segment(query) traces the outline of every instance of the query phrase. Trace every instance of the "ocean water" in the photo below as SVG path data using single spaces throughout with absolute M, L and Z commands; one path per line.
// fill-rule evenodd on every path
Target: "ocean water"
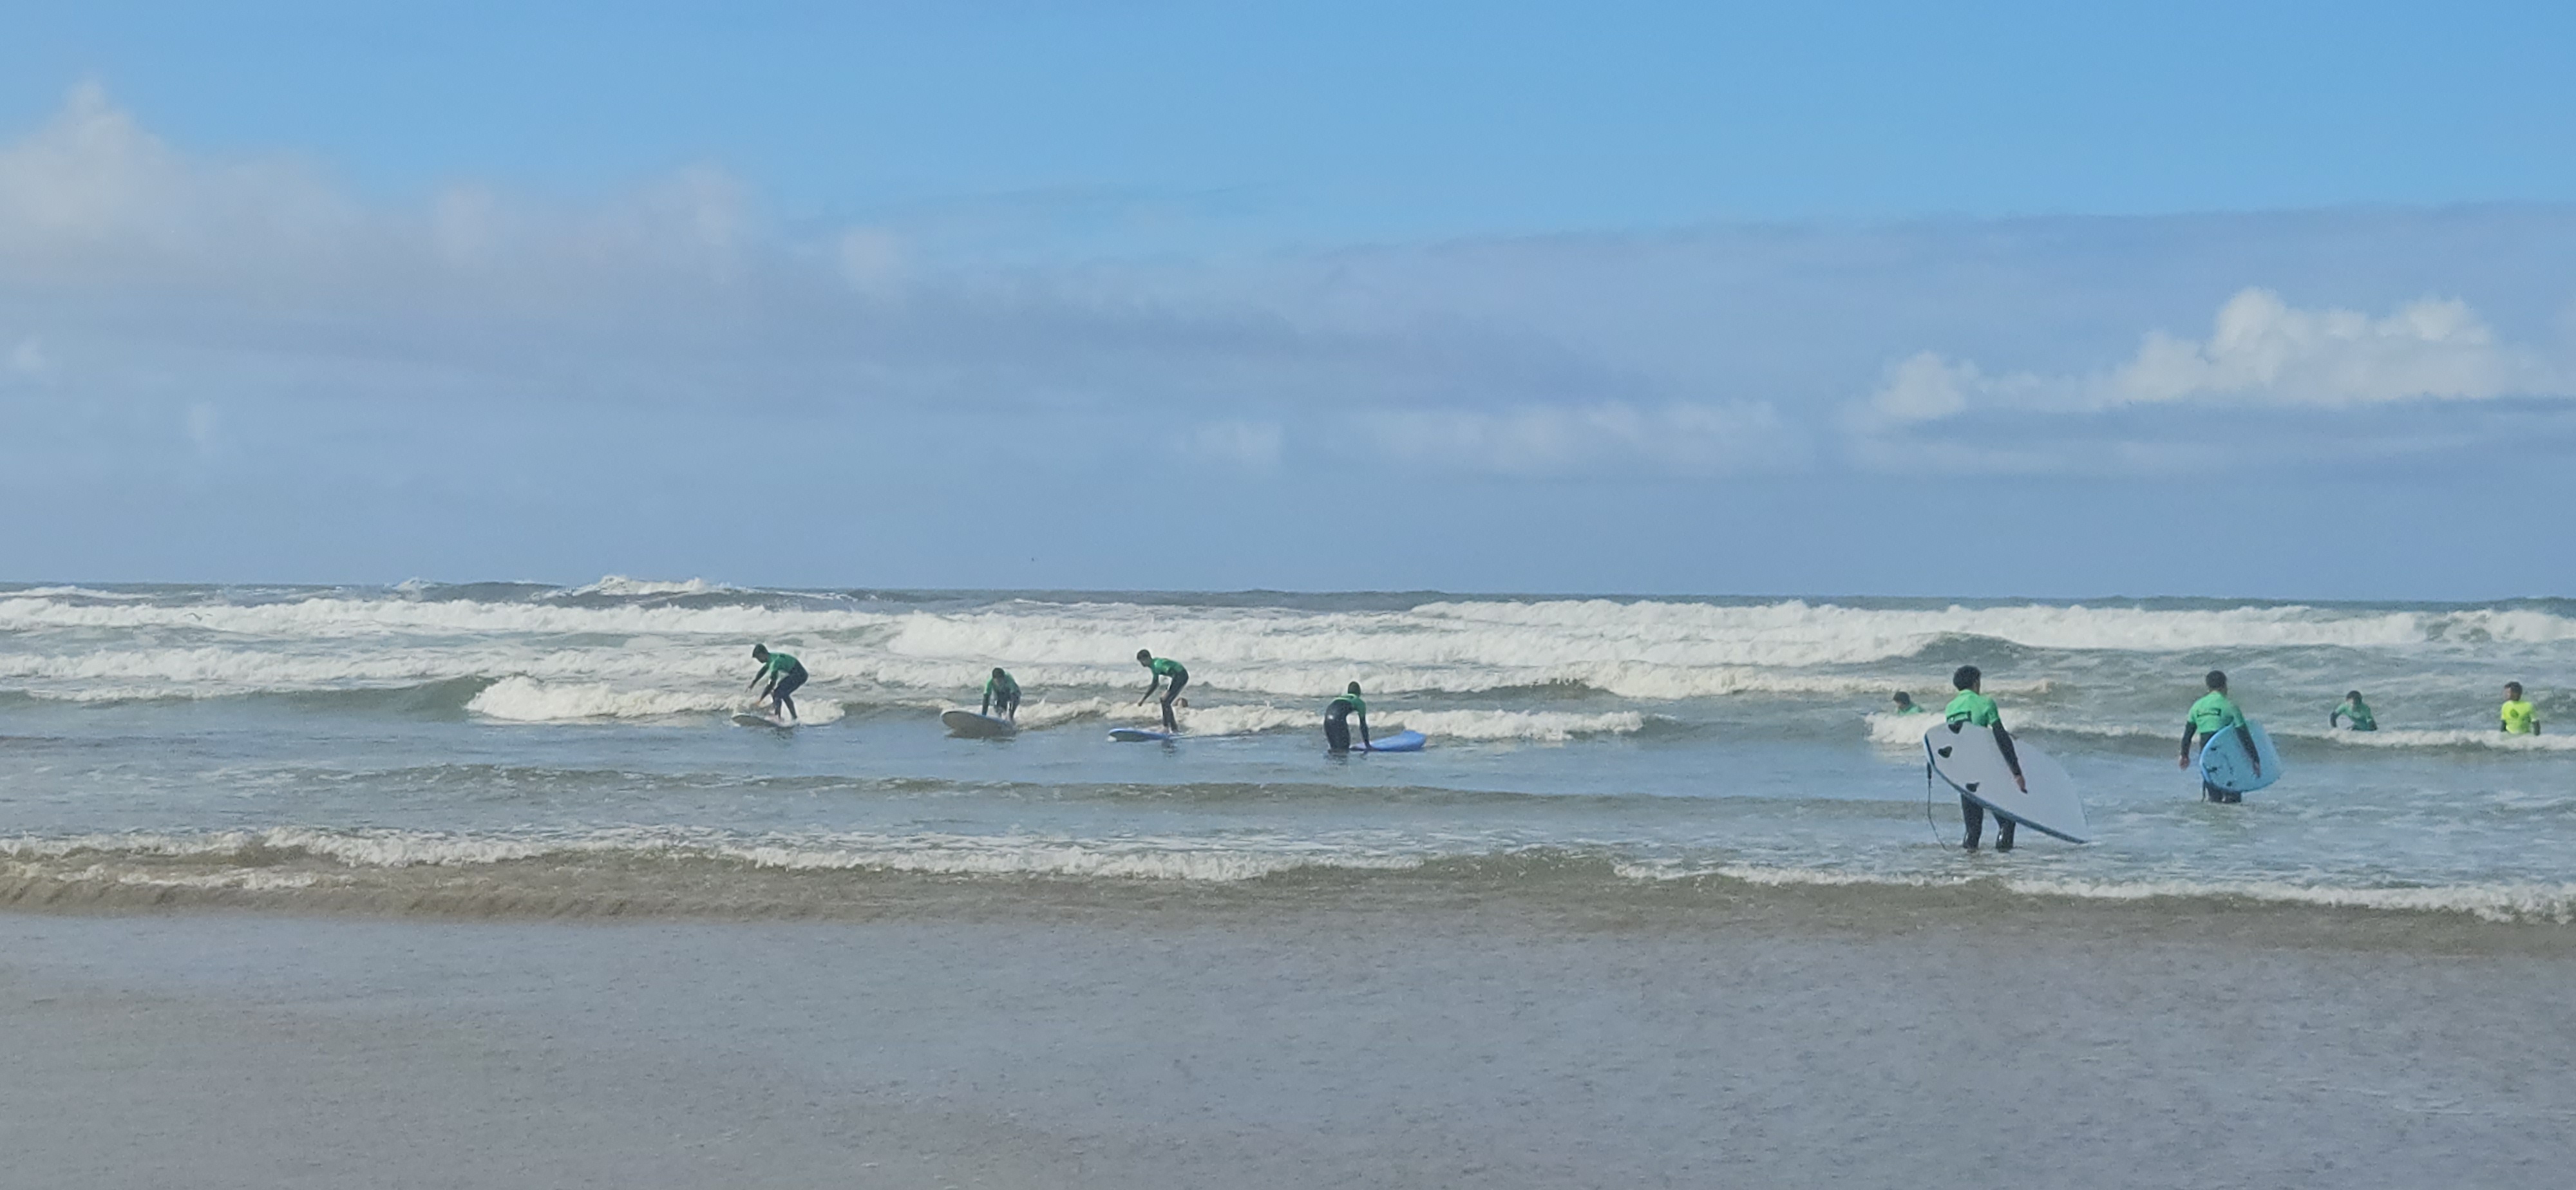
M 2576 912 L 2576 732 L 2507 740 L 2493 729 L 2501 683 L 2522 680 L 2554 733 L 2576 704 L 2576 603 L 2315 605 L 2179 600 L 2001 601 L 774 591 L 611 578 L 575 589 L 501 583 L 397 588 L 0 586 L 0 894 L 19 901 L 149 903 L 195 899 L 500 912 L 833 913 L 882 879 L 938 878 L 973 891 L 1095 881 L 1290 893 L 1359 880 L 1576 898 L 1824 886 L 1897 903 L 1962 884 L 2030 898 L 2248 900 L 2562 927 Z M 1898 688 L 1937 710 L 1960 663 L 1980 664 L 2016 733 L 2057 756 L 2082 785 L 2098 842 L 2080 847 L 2032 836 L 2011 855 L 1961 853 L 1955 800 L 1927 794 L 1915 720 L 1882 714 Z M 2182 713 L 2213 666 L 2280 742 L 2288 775 L 2241 806 L 2206 806 L 2176 760 Z M 737 728 L 755 640 L 795 653 L 811 670 L 798 732 Z M 1172 745 L 1110 743 L 1107 727 L 1148 721 L 1138 647 L 1189 665 L 1188 739 Z M 1420 729 L 1432 742 L 1418 755 L 1326 756 L 1320 707 L 1349 680 L 1364 683 L 1374 730 Z M 947 738 L 937 712 L 975 703 L 984 671 L 999 663 L 1027 689 L 1020 735 L 995 742 Z M 2353 686 L 2366 691 L 2382 731 L 2328 731 L 2326 712 Z

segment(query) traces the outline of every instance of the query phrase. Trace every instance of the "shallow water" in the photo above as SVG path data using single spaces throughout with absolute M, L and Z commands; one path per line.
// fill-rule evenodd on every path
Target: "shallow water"
M 376 588 L 0 588 L 0 855 L 21 896 L 251 893 L 291 903 L 363 889 L 434 891 L 506 905 L 541 889 L 565 912 L 589 902 L 728 908 L 756 885 L 761 903 L 828 907 L 880 874 L 1221 883 L 1368 879 L 1391 870 L 1442 883 L 1540 882 L 1568 897 L 1617 896 L 1652 885 L 1848 884 L 1893 896 L 1965 880 L 2064 898 L 2231 897 L 2563 924 L 2576 903 L 2576 734 L 2507 741 L 2492 730 L 2502 680 L 2525 681 L 2553 726 L 2576 679 L 2576 607 L 2552 601 L 2480 606 L 1507 598 L 1416 595 L 781 592 L 609 580 L 574 590 L 510 584 Z M 1926 794 L 1915 723 L 1878 714 L 1895 688 L 1937 708 L 1961 662 L 1980 663 L 2017 734 L 2059 757 L 2082 785 L 2098 842 L 2081 848 L 2035 838 L 2009 857 L 1960 855 L 1956 803 Z M 2280 739 L 2288 775 L 2241 806 L 2206 806 L 2174 759 L 2182 714 L 2208 667 L 2227 667 L 2241 702 Z M 798 654 L 813 672 L 795 733 L 733 727 L 756 639 Z M 1108 743 L 1107 726 L 1144 721 L 1139 646 L 1190 665 L 1189 739 L 1173 745 Z M 1432 745 L 1419 755 L 1326 757 L 1317 725 L 1323 700 L 1351 679 L 1368 689 L 1373 729 L 1422 729 Z M 1015 739 L 951 740 L 936 713 L 972 700 L 991 665 L 1010 666 L 1030 695 Z M 2352 685 L 2367 690 L 2385 731 L 2327 732 L 2325 712 Z

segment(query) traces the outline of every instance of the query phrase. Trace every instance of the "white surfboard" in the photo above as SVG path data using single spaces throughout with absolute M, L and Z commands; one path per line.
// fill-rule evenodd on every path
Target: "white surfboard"
M 1940 724 L 1927 731 L 1923 741 L 1931 770 L 1953 789 L 1991 811 L 2049 835 L 2077 843 L 2089 842 L 2089 828 L 2072 779 L 2058 763 L 2019 737 L 2014 738 L 2015 754 L 2028 787 L 2027 793 L 2017 785 L 1991 729 L 1962 724 Z
M 1179 738 L 1178 734 L 1153 729 L 1122 727 L 1109 729 L 1109 737 L 1112 741 L 1123 742 L 1172 742 Z
M 786 730 L 794 728 L 797 724 L 792 721 L 785 721 L 767 716 L 749 713 L 737 713 L 732 716 L 732 720 L 736 725 L 748 727 L 759 727 Z
M 968 712 L 961 709 L 954 709 L 943 712 L 942 723 L 952 735 L 967 738 L 993 738 L 1016 733 L 1016 726 L 1007 720 L 975 712 Z

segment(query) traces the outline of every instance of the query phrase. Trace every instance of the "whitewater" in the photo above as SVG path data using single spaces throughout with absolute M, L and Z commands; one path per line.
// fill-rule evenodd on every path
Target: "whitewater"
M 2038 899 L 2241 901 L 2562 926 L 2576 908 L 2576 732 L 2555 735 L 2576 684 L 2576 603 L 2308 604 L 2191 600 L 1664 599 L 1387 594 L 789 591 L 614 576 L 583 585 L 410 583 L 384 588 L 0 585 L 0 888 L 19 900 L 189 897 L 574 913 L 649 904 L 680 912 L 826 912 L 877 880 L 1148 882 L 1252 891 L 1395 879 L 1438 889 L 1492 884 L 1574 899 L 1798 888 L 1898 899 L 1963 888 Z M 1956 805 L 1926 794 L 1917 743 L 1930 718 L 1890 713 L 1894 690 L 1938 709 L 1958 664 L 1981 665 L 2010 725 L 2060 758 L 2083 786 L 2100 843 L 1961 855 Z M 2182 712 L 2214 666 L 2282 744 L 2291 775 L 2243 807 L 2206 807 L 2175 762 Z M 812 672 L 797 733 L 739 729 L 755 641 L 798 655 Z M 1433 743 L 1420 755 L 1327 757 L 1317 729 L 1323 703 L 1350 680 L 1366 689 L 1372 731 L 1421 730 Z M 1136 649 L 1180 659 L 1192 672 L 1180 745 L 1112 745 L 1105 728 L 1149 721 Z M 984 673 L 1008 666 L 1027 692 L 1018 737 L 997 743 L 947 739 L 937 712 L 975 704 Z M 2552 735 L 2504 738 L 2492 721 L 2504 680 L 2529 686 Z M 2351 688 L 2364 689 L 2384 730 L 2329 730 L 2325 713 Z

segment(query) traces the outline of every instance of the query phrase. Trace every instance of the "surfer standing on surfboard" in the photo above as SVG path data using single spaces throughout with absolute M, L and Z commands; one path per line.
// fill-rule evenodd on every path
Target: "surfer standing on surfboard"
M 1945 722 L 1990 728 L 2018 788 L 2026 794 L 2029 789 L 2011 738 L 2001 722 L 1997 703 L 1981 693 L 1981 671 L 1974 665 L 1959 667 L 1954 673 L 1954 686 L 1959 692 L 1945 709 Z M 1965 825 L 1964 849 L 1974 851 L 1980 846 L 1986 809 L 1963 793 L 1960 799 Z M 1997 813 L 1996 850 L 2009 851 L 2015 847 L 2016 820 Z
M 764 665 L 750 685 L 757 687 L 765 680 L 770 684 L 761 692 L 760 700 L 770 703 L 773 717 L 783 714 L 789 721 L 798 719 L 791 694 L 808 679 L 807 671 L 794 656 L 783 653 L 773 653 L 763 644 L 755 644 L 752 649 L 752 657 Z
M 1002 667 L 995 667 L 991 671 L 983 691 L 983 704 L 979 714 L 998 714 L 1015 725 L 1017 708 L 1021 700 L 1020 688 L 1013 678 Z
M 1154 677 L 1148 689 L 1138 702 L 1140 706 L 1154 697 L 1166 678 L 1170 681 L 1168 689 L 1164 690 L 1161 701 L 1162 722 L 1166 731 L 1177 733 L 1178 729 L 1174 712 L 1174 703 L 1189 680 L 1187 669 L 1179 663 L 1167 658 L 1156 658 L 1147 649 L 1140 649 L 1136 655 L 1138 663 L 1148 668 Z
M 2191 769 L 2195 758 L 2193 745 L 2196 734 L 2205 741 L 2232 727 L 2238 732 L 2255 775 L 2261 775 L 2261 756 L 2241 711 L 2227 694 L 2227 678 L 2223 671 L 2212 670 L 2204 677 L 2208 692 L 2188 709 L 2179 767 Z M 2204 779 L 2203 792 L 2205 801 L 2219 803 L 2242 803 L 2243 793 L 2218 788 Z

